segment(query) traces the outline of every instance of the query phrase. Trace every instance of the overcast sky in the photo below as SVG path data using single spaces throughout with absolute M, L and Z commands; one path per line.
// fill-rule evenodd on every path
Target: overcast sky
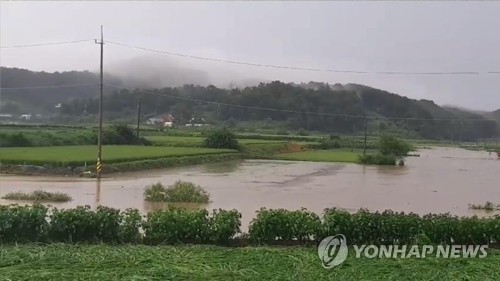
M 500 2 L 349 2 L 70 2 L 26 2 L 0 1 L 0 45 L 5 46 L 98 38 L 100 24 L 104 25 L 104 40 L 192 55 L 268 64 L 378 72 L 384 71 L 427 72 L 476 71 L 480 72 L 500 71 Z M 500 108 L 500 74 L 462 75 L 405 75 L 347 74 L 286 70 L 230 65 L 161 55 L 110 44 L 105 44 L 105 70 L 117 74 L 142 75 L 153 80 L 152 85 L 173 82 L 165 77 L 179 76 L 180 81 L 207 84 L 227 85 L 231 82 L 282 80 L 288 82 L 322 81 L 332 83 L 361 83 L 418 99 L 422 98 L 431 99 L 440 104 L 449 104 L 475 109 L 491 110 Z M 50 71 L 81 70 L 97 71 L 99 63 L 99 46 L 90 42 L 44 47 L 1 49 L 0 65 Z

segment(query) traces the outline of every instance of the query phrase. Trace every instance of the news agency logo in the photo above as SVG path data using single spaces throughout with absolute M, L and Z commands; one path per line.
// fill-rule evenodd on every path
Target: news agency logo
M 348 253 L 347 241 L 343 234 L 338 234 L 338 235 L 326 237 L 320 243 L 318 247 L 318 254 L 321 260 L 323 268 L 330 269 L 344 262 L 347 257 Z
M 488 254 L 488 245 L 352 245 L 355 252 L 355 258 L 403 258 L 415 258 L 420 259 L 428 257 L 439 258 L 486 258 Z M 348 253 L 347 238 L 342 234 L 338 234 L 324 238 L 318 246 L 318 255 L 324 268 L 330 269 L 341 264 L 346 260 Z

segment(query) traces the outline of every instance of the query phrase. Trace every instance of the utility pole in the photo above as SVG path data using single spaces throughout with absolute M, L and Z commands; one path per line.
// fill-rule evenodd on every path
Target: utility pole
M 96 182 L 96 194 L 95 192 L 96 196 L 95 199 L 96 207 L 100 206 L 101 192 L 101 181 L 99 178 Z
M 367 139 L 367 126 L 368 120 L 365 116 L 364 136 L 364 142 L 363 155 L 366 155 Z
M 137 108 L 138 112 L 137 113 L 137 131 L 136 133 L 138 139 L 140 136 L 140 122 L 141 106 L 141 101 L 139 100 Z
M 463 127 L 462 129 L 463 125 L 463 120 L 460 121 L 459 130 L 459 145 L 463 144 L 462 143 L 462 133 Z
M 352 143 L 351 152 L 355 151 L 354 150 L 355 144 L 355 124 L 353 124 L 352 133 Z
M 102 124 L 103 118 L 102 114 L 103 92 L 103 47 L 104 43 L 103 38 L 103 28 L 101 24 L 101 38 L 100 42 L 95 42 L 96 44 L 100 44 L 100 84 L 99 107 L 99 116 L 98 139 L 98 152 L 96 168 L 96 177 L 100 180 L 102 168 Z
M 220 125 L 221 122 L 220 117 L 220 103 L 217 103 L 217 113 L 219 125 Z

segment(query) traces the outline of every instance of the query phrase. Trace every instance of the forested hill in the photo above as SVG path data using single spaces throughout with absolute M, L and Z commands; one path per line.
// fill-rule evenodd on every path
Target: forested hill
M 45 72 L 36 72 L 24 69 L 14 68 L 0 67 L 0 83 L 2 90 L 2 111 L 6 112 L 15 113 L 27 110 L 41 112 L 53 110 L 54 104 L 62 102 L 66 102 L 72 99 L 79 98 L 94 97 L 98 92 L 99 75 L 88 71 L 80 71 L 58 72 L 53 73 Z M 107 82 L 110 83 L 121 85 L 120 80 L 116 78 L 107 76 Z
M 233 124 L 239 121 L 258 121 L 278 123 L 290 129 L 301 129 L 340 133 L 350 133 L 354 129 L 359 131 L 364 128 L 364 116 L 377 117 L 368 122 L 370 131 L 399 131 L 411 136 L 453 139 L 472 140 L 495 137 L 498 129 L 497 122 L 490 120 L 498 117 L 500 111 L 483 115 L 455 108 L 441 107 L 429 100 L 416 100 L 370 87 L 354 84 L 337 84 L 331 85 L 319 82 L 313 82 L 297 84 L 277 81 L 244 88 L 226 89 L 209 86 L 186 85 L 181 87 L 150 90 L 126 90 L 116 92 L 108 87 L 104 105 L 105 115 L 134 119 L 138 100 L 141 99 L 143 113 L 145 117 L 169 113 L 174 115 L 180 124 L 187 122 L 193 117 L 203 117 L 211 123 L 224 122 Z M 41 89 L 2 91 L 2 112 L 22 108 L 34 104 L 39 108 L 43 107 L 55 114 L 54 103 L 62 103 L 62 107 L 57 110 L 57 114 L 79 116 L 85 113 L 94 115 L 97 111 L 97 99 L 98 87 L 93 85 L 89 87 Z M 85 83 L 97 83 L 98 75 L 88 72 L 39 73 L 17 69 L 2 68 L 1 79 L 2 88 L 62 85 Z M 107 76 L 106 81 L 110 84 L 119 85 L 121 80 Z M 204 101 L 196 102 L 185 98 Z M 308 114 L 300 112 L 313 112 Z
M 486 114 L 486 116 L 489 118 L 494 119 L 498 121 L 500 124 L 500 109 L 497 110 Z

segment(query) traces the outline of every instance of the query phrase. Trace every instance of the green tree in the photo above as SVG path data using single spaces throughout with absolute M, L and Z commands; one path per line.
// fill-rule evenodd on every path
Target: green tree
M 229 130 L 225 128 L 216 129 L 208 133 L 208 134 L 203 144 L 204 147 L 213 148 L 237 149 L 241 148 L 240 147 L 238 141 L 235 134 Z
M 379 144 L 379 150 L 382 155 L 393 155 L 397 157 L 402 157 L 407 155 L 408 153 L 412 148 L 410 144 L 404 141 L 398 139 L 392 136 L 389 136 L 385 135 L 380 137 Z

